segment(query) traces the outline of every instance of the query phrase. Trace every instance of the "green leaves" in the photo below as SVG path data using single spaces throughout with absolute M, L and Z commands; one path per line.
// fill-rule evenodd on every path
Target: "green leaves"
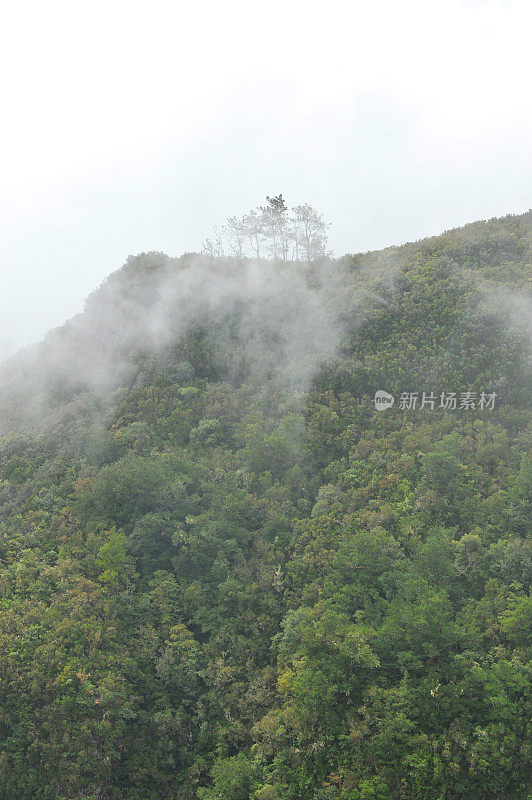
M 54 385 L 56 403 L 70 402 L 71 424 L 60 416 L 49 439 L 13 439 L 0 443 L 0 797 L 9 800 L 70 800 L 75 797 L 139 800 L 411 800 L 527 798 L 529 766 L 530 641 L 532 556 L 529 542 L 530 462 L 523 456 L 526 420 L 522 400 L 524 348 L 495 312 L 486 312 L 476 285 L 477 276 L 524 286 L 525 217 L 490 221 L 423 242 L 346 259 L 352 310 L 348 338 L 337 357 L 325 363 L 305 395 L 277 386 L 274 375 L 252 372 L 241 339 L 206 323 L 180 335 L 155 353 L 133 351 L 127 382 L 94 413 L 90 402 L 70 385 Z M 501 395 L 491 415 L 431 412 L 375 411 L 371 400 L 376 389 L 466 389 L 480 381 Z M 167 269 L 186 269 L 192 257 L 175 262 L 149 254 L 131 261 L 117 280 L 129 300 L 139 290 L 147 305 L 159 300 L 157 278 Z
M 110 588 L 118 588 L 126 585 L 135 575 L 135 571 L 133 559 L 127 554 L 127 542 L 125 534 L 113 527 L 109 532 L 107 536 L 107 541 L 99 549 L 96 559 L 97 566 L 103 570 L 99 577 L 99 581 Z

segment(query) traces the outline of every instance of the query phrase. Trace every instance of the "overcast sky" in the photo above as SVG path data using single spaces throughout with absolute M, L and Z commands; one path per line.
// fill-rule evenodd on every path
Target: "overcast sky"
M 478 219 L 524 211 L 530 207 L 532 120 L 530 100 L 530 58 L 531 4 L 526 0 L 394 0 L 314 3 L 310 0 L 237 1 L 190 3 L 150 1 L 18 2 L 4 10 L 0 36 L 2 87 L 0 235 L 0 358 L 9 355 L 79 311 L 90 291 L 134 253 L 156 249 L 172 255 L 199 249 L 214 225 L 258 205 L 267 194 L 283 193 L 289 205 L 308 201 L 331 221 L 330 244 L 336 256 L 414 240 Z

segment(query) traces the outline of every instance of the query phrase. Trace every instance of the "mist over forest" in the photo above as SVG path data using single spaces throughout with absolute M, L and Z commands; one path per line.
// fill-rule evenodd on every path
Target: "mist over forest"
M 155 251 L 132 256 L 86 299 L 84 311 L 0 366 L 0 799 L 15 800 L 528 800 L 530 768 L 531 473 L 529 388 L 532 347 L 530 278 L 531 212 L 476 222 L 417 242 L 336 258 L 328 250 L 326 221 L 308 203 L 289 209 L 281 194 L 240 218 L 232 217 L 206 240 L 202 252 L 173 257 Z M 393 397 L 393 405 L 380 410 L 373 399 L 380 390 Z

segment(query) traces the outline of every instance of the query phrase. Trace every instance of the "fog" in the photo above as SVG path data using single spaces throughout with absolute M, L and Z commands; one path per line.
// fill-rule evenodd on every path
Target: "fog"
M 353 277 L 342 263 L 326 260 L 317 264 L 211 258 L 193 255 L 174 260 L 160 253 L 148 253 L 131 259 L 88 298 L 84 312 L 49 334 L 41 344 L 32 346 L 6 362 L 0 370 L 0 416 L 3 431 L 19 430 L 50 431 L 71 418 L 76 425 L 115 406 L 114 390 L 139 378 L 139 357 L 175 370 L 175 379 L 185 384 L 195 375 L 191 363 L 170 355 L 168 348 L 175 348 L 183 338 L 200 330 L 206 333 L 223 379 L 238 385 L 249 380 L 256 398 L 275 390 L 296 398 L 308 390 L 323 361 L 334 356 L 343 335 L 357 325 L 361 310 L 375 294 L 359 280 L 358 288 L 353 287 Z M 393 280 L 390 266 L 388 280 Z
M 474 220 L 523 211 L 529 207 L 531 120 L 528 98 L 530 7 L 524 0 L 486 1 L 348 3 L 335 0 L 323 11 L 301 2 L 272 2 L 265 8 L 241 2 L 180 6 L 161 0 L 152 3 L 74 4 L 53 0 L 45 6 L 34 2 L 10 5 L 3 22 L 0 55 L 5 80 L 0 150 L 2 185 L 0 199 L 0 360 L 82 310 L 84 298 L 130 254 L 155 250 L 174 255 L 198 250 L 213 226 L 264 201 L 265 196 L 282 192 L 291 206 L 308 201 L 331 222 L 330 245 L 337 256 L 419 239 Z

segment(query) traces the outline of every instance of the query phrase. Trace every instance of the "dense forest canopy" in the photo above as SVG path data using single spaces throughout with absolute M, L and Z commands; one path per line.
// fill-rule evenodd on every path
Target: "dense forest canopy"
M 153 252 L 132 258 L 88 299 L 85 312 L 1 367 L 0 378 L 0 799 L 5 800 L 491 800 L 530 798 L 530 643 L 532 550 L 529 537 L 531 486 L 528 398 L 530 351 L 530 213 L 472 224 L 420 242 L 340 259 L 327 257 L 325 237 L 318 252 L 288 252 L 278 229 L 264 252 L 167 256 Z M 441 407 L 440 393 L 471 394 L 473 404 Z M 396 398 L 384 412 L 373 403 L 379 389 Z M 281 195 L 263 212 L 287 216 Z M 409 408 L 399 402 L 402 393 L 416 394 L 421 401 Z M 479 403 L 482 392 L 495 396 L 491 407 Z

